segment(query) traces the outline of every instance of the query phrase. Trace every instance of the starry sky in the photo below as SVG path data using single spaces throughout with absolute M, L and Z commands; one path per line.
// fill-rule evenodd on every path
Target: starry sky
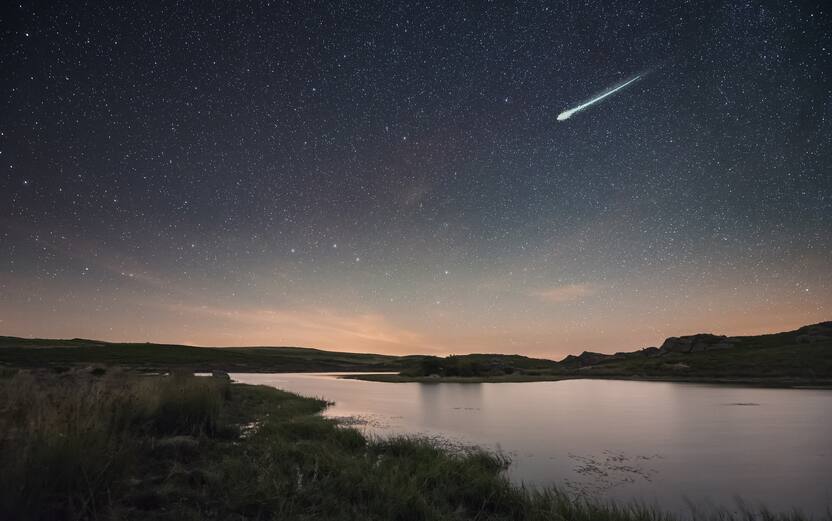
M 612 352 L 659 344 L 666 336 L 702 332 L 748 334 L 784 330 L 832 318 L 832 18 L 825 2 L 764 1 L 408 2 L 56 2 L 4 2 L 0 20 L 0 334 L 220 345 L 291 345 L 387 353 L 517 353 L 554 358 L 585 350 Z M 644 77 L 565 121 L 556 115 L 640 74 Z

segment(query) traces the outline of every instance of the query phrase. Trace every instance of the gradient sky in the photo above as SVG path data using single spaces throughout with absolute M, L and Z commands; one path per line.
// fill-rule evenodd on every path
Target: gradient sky
M 290 345 L 390 353 L 503 352 L 558 358 L 584 350 L 611 352 L 659 344 L 667 336 L 702 332 L 746 334 L 784 330 L 832 318 L 832 25 L 823 2 L 624 2 L 267 2 L 145 3 L 5 2 L 0 22 L 0 334 L 220 345 Z M 557 115 L 638 74 L 643 78 L 561 123 Z

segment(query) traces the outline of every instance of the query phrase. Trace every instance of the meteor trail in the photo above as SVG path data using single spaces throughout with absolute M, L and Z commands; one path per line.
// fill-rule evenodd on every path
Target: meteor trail
M 564 121 L 571 117 L 574 114 L 605 98 L 622 89 L 642 77 L 644 74 L 639 74 L 633 78 L 609 90 L 589 101 L 570 109 L 564 111 L 557 116 L 557 121 Z

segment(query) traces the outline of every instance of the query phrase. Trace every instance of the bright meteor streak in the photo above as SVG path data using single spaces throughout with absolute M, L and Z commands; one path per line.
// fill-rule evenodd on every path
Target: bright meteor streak
M 635 77 L 609 90 L 589 101 L 575 107 L 562 112 L 557 117 L 558 122 L 566 120 L 576 113 L 624 88 L 630 84 L 641 78 L 643 74 L 640 74 Z

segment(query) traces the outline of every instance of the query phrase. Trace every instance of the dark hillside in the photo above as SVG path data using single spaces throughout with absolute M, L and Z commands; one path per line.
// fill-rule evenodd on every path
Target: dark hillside
M 195 371 L 265 372 L 344 371 L 388 371 L 402 369 L 397 357 L 371 354 L 346 353 L 294 347 L 271 347 L 211 348 L 145 343 L 111 343 L 84 339 L 63 340 L 41 339 L 24 339 L 12 337 L 0 337 L 0 364 L 15 367 L 45 367 L 64 368 L 76 365 L 102 364 L 107 365 L 117 365 L 145 370 L 161 370 L 179 368 Z

